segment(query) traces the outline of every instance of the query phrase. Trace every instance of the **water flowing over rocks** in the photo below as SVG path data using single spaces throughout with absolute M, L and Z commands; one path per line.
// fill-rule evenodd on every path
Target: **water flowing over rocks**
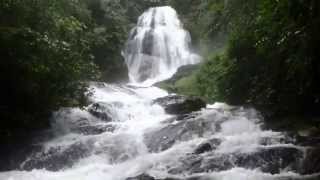
M 17 162 L 20 168 L 15 168 L 10 171 L 0 172 L 0 180 L 316 180 L 320 179 L 319 152 L 319 147 L 309 147 L 311 143 L 303 144 L 296 136 L 281 132 L 273 131 L 264 126 L 263 117 L 255 109 L 247 107 L 235 107 L 222 103 L 207 105 L 200 98 L 175 95 L 170 95 L 165 91 L 153 86 L 146 86 L 170 76 L 182 65 L 195 63 L 191 53 L 187 46 L 189 39 L 188 33 L 183 30 L 180 22 L 174 10 L 169 7 L 150 8 L 139 19 L 138 25 L 133 30 L 129 38 L 125 52 L 126 59 L 132 81 L 129 85 L 97 83 L 91 82 L 90 106 L 81 108 L 62 108 L 53 114 L 51 136 L 47 139 L 36 144 L 32 151 L 27 153 L 23 162 Z
M 319 149 L 294 144 L 298 141 L 284 133 L 276 132 L 263 128 L 263 121 L 260 114 L 252 108 L 234 107 L 219 103 L 184 112 L 184 117 L 179 114 L 166 114 L 164 105 L 170 101 L 171 105 L 179 105 L 182 101 L 171 101 L 175 95 L 169 95 L 164 91 L 154 87 L 146 88 L 140 88 L 128 86 L 103 84 L 99 86 L 92 85 L 93 93 L 91 100 L 92 104 L 83 109 L 73 108 L 64 108 L 54 114 L 53 123 L 55 138 L 39 145 L 20 165 L 21 171 L 18 176 L 15 171 L 0 173 L 0 179 L 8 180 L 51 179 L 73 179 L 69 177 L 87 177 L 94 180 L 110 179 L 115 180 L 138 179 L 149 179 L 162 180 L 169 179 L 182 180 L 223 179 L 232 180 L 239 176 L 241 180 L 282 180 L 315 179 L 319 172 L 317 155 Z M 92 108 L 100 113 L 106 113 L 109 118 L 92 114 Z

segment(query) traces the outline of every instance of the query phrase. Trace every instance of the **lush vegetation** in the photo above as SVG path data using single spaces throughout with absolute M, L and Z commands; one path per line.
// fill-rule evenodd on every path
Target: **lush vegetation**
M 5 0 L 0 2 L 0 50 L 1 54 L 0 77 L 2 86 L 0 90 L 1 97 L 0 108 L 0 142 L 6 141 L 26 136 L 35 130 L 49 127 L 48 119 L 52 111 L 64 106 L 82 106 L 86 100 L 84 95 L 87 90 L 87 82 L 93 80 L 125 80 L 127 75 L 125 63 L 121 55 L 121 51 L 127 37 L 128 32 L 135 22 L 138 16 L 149 6 L 157 5 L 155 3 L 142 0 L 133 2 L 129 0 L 20 0 L 15 1 Z
M 97 79 L 106 81 L 127 80 L 127 71 L 121 53 L 130 29 L 134 26 L 139 15 L 150 6 L 171 5 L 177 10 L 186 28 L 190 31 L 195 49 L 204 57 L 205 61 L 198 69 L 171 84 L 168 89 L 190 95 L 199 95 L 211 101 L 225 101 L 232 104 L 248 104 L 253 105 L 272 115 L 284 116 L 288 114 L 309 115 L 318 115 L 320 96 L 320 69 L 319 58 L 320 27 L 319 2 L 315 0 L 260 0 L 207 0 L 203 1 L 185 0 L 165 0 L 161 1 L 133 0 L 28 0 L 19 1 L 5 0 L 0 2 L 0 50 L 1 54 L 0 77 L 2 83 L 0 109 L 0 132 L 1 140 L 7 140 L 18 135 L 24 136 L 35 129 L 41 129 L 48 126 L 48 117 L 52 111 L 63 106 L 79 106 L 84 104 L 88 81 Z
M 205 48 L 204 55 L 205 61 L 197 75 L 197 87 L 200 95 L 211 101 L 222 101 L 238 105 L 249 104 L 257 107 L 268 115 L 277 116 L 300 115 L 319 116 L 320 87 L 319 82 L 320 74 L 319 47 L 320 37 L 319 33 L 320 27 L 319 1 L 315 0 L 284 0 L 280 1 L 274 0 L 235 0 L 231 1 L 217 0 L 200 1 L 192 10 L 180 11 L 187 14 L 185 23 L 196 23 L 195 27 L 190 29 Z
M 18 132 L 22 134 L 29 129 L 39 128 L 47 126 L 48 121 L 44 120 L 48 118 L 50 111 L 60 106 L 78 105 L 83 101 L 83 93 L 86 88 L 82 80 L 89 80 L 95 78 L 96 72 L 96 67 L 89 52 L 90 51 L 91 35 L 89 30 L 92 25 L 89 12 L 81 1 L 48 0 L 48 1 L 27 0 L 25 1 L 2 1 L 0 8 L 0 48 L 1 54 L 0 77 L 2 86 L 0 91 L 1 97 L 0 113 L 1 125 L 1 137 L 4 138 Z

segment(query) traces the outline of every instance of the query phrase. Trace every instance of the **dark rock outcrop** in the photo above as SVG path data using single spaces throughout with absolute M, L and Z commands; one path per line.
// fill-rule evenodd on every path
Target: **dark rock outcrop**
M 59 148 L 61 147 L 53 148 L 52 148 L 45 152 L 40 151 L 35 153 L 27 160 L 23 163 L 21 168 L 24 170 L 40 169 L 44 169 L 52 171 L 56 171 L 60 170 L 64 168 L 70 167 L 78 160 L 82 158 L 86 157 L 91 153 L 90 148 L 85 145 L 80 143 L 76 143 L 65 149 Z
M 95 103 L 91 105 L 90 105 L 88 109 L 88 113 L 89 112 L 94 116 L 105 121 L 110 121 L 112 120 L 109 114 L 108 113 L 109 109 L 107 108 L 107 104 L 101 103 Z
M 187 97 L 179 95 L 170 95 L 165 97 L 156 99 L 153 103 L 157 103 L 164 107 L 165 111 L 169 114 L 173 114 L 180 115 L 187 114 L 192 112 L 202 110 L 200 109 L 206 107 L 206 103 L 200 98 L 196 97 Z
M 213 121 L 209 119 L 195 118 L 191 118 L 193 119 L 185 119 L 184 121 L 180 121 L 176 123 L 169 124 L 160 129 L 153 131 L 148 132 L 145 136 L 145 142 L 149 150 L 149 151 L 156 152 L 163 151 L 168 149 L 173 146 L 175 142 L 180 141 L 186 141 L 191 139 L 195 137 L 195 136 L 202 137 L 204 136 L 205 132 L 212 131 L 216 131 L 219 127 L 219 123 Z
M 212 139 L 208 141 L 201 144 L 195 149 L 194 153 L 197 154 L 201 154 L 206 152 L 215 150 L 217 147 L 218 146 L 220 145 L 221 141 L 220 139 Z
M 201 173 L 211 171 L 217 172 L 218 171 L 223 171 L 231 169 L 235 167 L 242 167 L 248 169 L 255 169 L 259 168 L 261 171 L 270 173 L 274 174 L 279 173 L 282 169 L 287 168 L 297 172 L 299 169 L 300 160 L 303 158 L 303 154 L 300 150 L 293 147 L 275 147 L 271 148 L 264 148 L 257 151 L 253 153 L 239 153 L 221 154 L 213 152 L 204 156 L 193 154 L 190 155 L 181 160 L 180 166 L 171 168 L 169 172 L 173 174 L 188 173 Z

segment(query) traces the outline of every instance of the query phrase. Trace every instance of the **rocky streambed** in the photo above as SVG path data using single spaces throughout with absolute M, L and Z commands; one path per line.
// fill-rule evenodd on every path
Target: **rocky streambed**
M 154 87 L 145 88 L 119 85 L 92 83 L 93 92 L 90 105 L 81 109 L 77 108 L 63 108 L 55 113 L 52 119 L 52 130 L 41 135 L 48 137 L 40 141 L 34 141 L 24 152 L 29 152 L 21 156 L 17 156 L 12 163 L 11 170 L 0 173 L 0 180 L 74 179 L 97 180 L 103 179 L 118 180 L 184 180 L 218 179 L 227 180 L 287 180 L 306 179 L 315 180 L 319 177 L 320 168 L 318 139 L 309 137 L 303 137 L 290 133 L 273 131 L 264 125 L 263 117 L 254 108 L 235 107 L 220 103 L 208 105 L 200 98 L 169 94 L 164 91 Z

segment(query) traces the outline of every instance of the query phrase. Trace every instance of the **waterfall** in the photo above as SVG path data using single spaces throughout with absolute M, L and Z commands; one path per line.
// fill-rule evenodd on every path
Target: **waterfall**
M 184 31 L 182 24 L 178 18 L 176 11 L 172 8 L 168 6 L 160 7 L 150 8 L 139 17 L 137 25 L 131 31 L 125 47 L 124 54 L 125 60 L 129 70 L 129 78 L 132 83 L 137 83 L 151 85 L 156 82 L 170 78 L 175 73 L 179 67 L 189 64 L 194 64 L 200 62 L 200 57 L 192 52 L 190 49 L 191 40 L 190 35 L 185 29 Z
M 89 85 L 93 91 L 89 97 L 90 105 L 82 108 L 62 108 L 53 114 L 52 121 L 52 134 L 46 139 L 32 143 L 31 147 L 22 150 L 23 158 L 15 163 L 15 158 L 19 158 L 22 154 L 15 154 L 11 161 L 18 166 L 10 171 L 0 172 L 0 180 L 163 180 L 167 179 L 178 180 L 313 180 L 320 179 L 320 174 L 315 174 L 314 165 L 318 162 L 312 160 L 312 148 L 298 143 L 295 138 L 285 133 L 273 131 L 265 128 L 262 117 L 254 108 L 236 107 L 221 103 L 207 105 L 199 99 L 169 94 L 165 91 L 156 87 L 140 87 L 170 77 L 181 65 L 197 63 L 200 57 L 191 53 L 189 48 L 190 38 L 187 32 L 183 30 L 175 11 L 169 7 L 158 7 L 149 9 L 139 18 L 138 25 L 132 31 L 125 51 L 126 59 L 130 72 L 131 81 L 139 86 L 93 82 Z M 193 108 L 197 108 L 186 112 L 185 108 Z M 320 152 L 315 149 L 314 153 Z

